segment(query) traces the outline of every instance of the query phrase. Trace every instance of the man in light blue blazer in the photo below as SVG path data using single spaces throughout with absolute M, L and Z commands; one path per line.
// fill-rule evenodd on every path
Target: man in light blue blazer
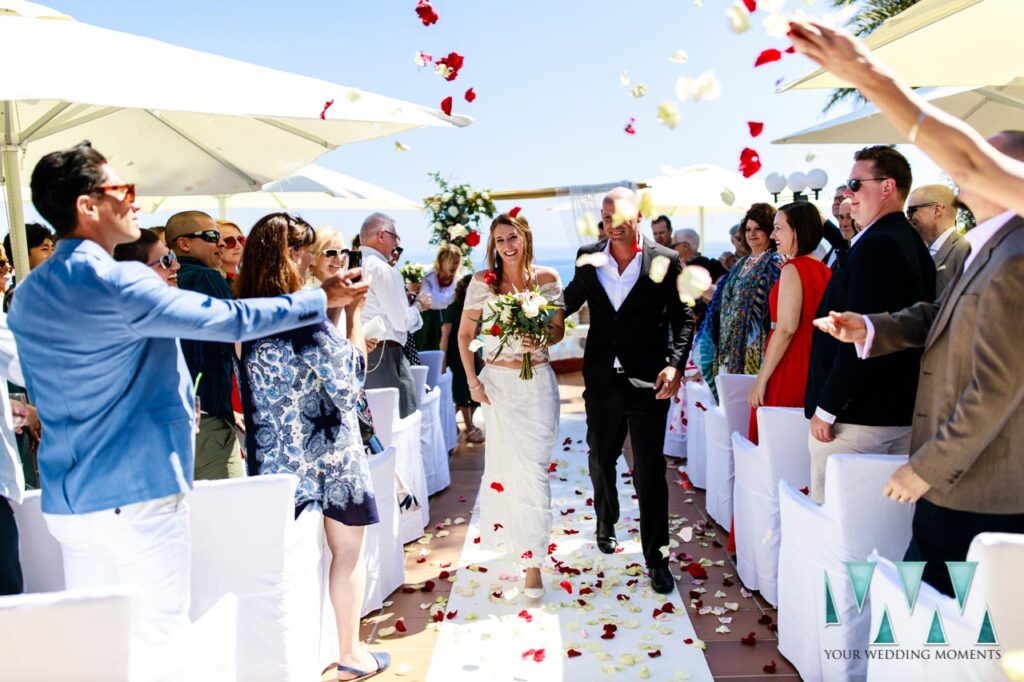
M 29 392 L 37 406 L 45 433 L 39 451 L 42 509 L 51 533 L 61 542 L 67 588 L 116 583 L 134 583 L 142 589 L 144 633 L 151 642 L 165 641 L 188 620 L 190 553 L 187 495 L 192 486 L 194 405 L 190 378 L 177 338 L 237 343 L 320 321 L 329 307 L 342 306 L 366 294 L 368 283 L 351 283 L 358 270 L 325 281 L 322 288 L 269 299 L 223 300 L 169 287 L 143 263 L 115 262 L 111 255 L 115 245 L 138 240 L 134 189 L 87 141 L 77 146 L 42 157 L 31 179 L 33 204 L 61 237 L 54 255 L 21 282 L 9 314 Z

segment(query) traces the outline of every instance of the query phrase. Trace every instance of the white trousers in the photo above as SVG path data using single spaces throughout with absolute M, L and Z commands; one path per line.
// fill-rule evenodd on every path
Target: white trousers
M 191 546 L 188 503 L 185 495 L 178 494 L 117 508 L 82 514 L 44 514 L 50 533 L 62 544 L 66 589 L 107 585 L 132 584 L 141 590 L 141 612 L 140 635 L 149 644 L 165 644 L 178 632 L 189 625 Z
M 817 504 L 824 504 L 826 466 L 828 458 L 831 454 L 908 454 L 911 440 L 911 426 L 871 426 L 837 423 L 833 425 L 833 440 L 827 443 L 819 441 L 812 435 L 808 435 L 809 451 L 811 460 L 810 495 Z
M 519 369 L 488 365 L 479 375 L 492 405 L 483 405 L 486 432 L 485 465 L 480 494 L 481 537 L 486 546 L 504 545 L 508 554 L 523 568 L 540 567 L 545 559 L 551 531 L 551 499 L 548 467 L 558 436 L 560 403 L 556 378 L 550 364 L 535 365 L 533 379 L 519 379 Z M 501 492 L 491 486 L 499 483 Z

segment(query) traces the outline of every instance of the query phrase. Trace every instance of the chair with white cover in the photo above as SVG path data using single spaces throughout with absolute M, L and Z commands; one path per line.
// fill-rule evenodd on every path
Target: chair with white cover
M 41 491 L 34 490 L 25 492 L 22 503 L 11 503 L 19 533 L 19 555 L 26 593 L 58 592 L 65 589 L 62 549 L 58 541 L 50 534 L 41 510 Z
M 229 593 L 235 595 L 238 601 L 236 661 L 239 680 L 309 680 L 320 673 L 319 649 L 321 594 L 318 577 L 320 568 L 324 518 L 318 510 L 308 508 L 295 518 L 295 496 L 299 478 L 289 474 L 273 474 L 246 478 L 197 482 L 190 497 L 192 544 L 192 617 Z
M 867 605 L 859 612 L 844 561 L 864 561 L 875 549 L 881 556 L 901 560 L 909 543 L 913 506 L 896 502 L 883 496 L 882 488 L 897 468 L 908 461 L 907 455 L 838 454 L 829 457 L 826 468 L 825 503 L 820 506 L 785 480 L 779 480 L 781 528 L 778 576 L 779 603 L 778 616 L 778 648 L 807 682 L 861 680 L 865 678 L 867 661 L 863 658 L 826 657 L 825 652 L 840 649 L 865 649 L 869 639 L 870 611 Z M 825 627 L 826 600 L 826 578 L 841 625 Z
M 921 582 L 913 609 L 909 608 L 896 564 L 873 553 L 869 560 L 877 562 L 870 585 L 871 635 L 872 642 L 878 635 L 884 616 L 888 617 L 890 628 L 900 648 L 932 649 L 930 658 L 870 658 L 868 664 L 868 680 L 884 682 L 906 682 L 910 680 L 950 680 L 977 682 L 1008 680 L 998 660 L 980 656 L 976 658 L 938 657 L 945 652 L 972 650 L 993 655 L 995 650 L 1001 650 L 1001 656 L 1024 649 L 1024 617 L 1019 606 L 1024 602 L 1024 589 L 1020 580 L 1024 565 L 1024 535 L 993 533 L 983 533 L 974 538 L 966 559 L 978 562 L 962 613 L 957 599 L 940 593 L 925 582 Z M 998 644 L 977 644 L 987 609 Z M 937 612 L 946 644 L 926 644 Z M 872 649 L 885 649 L 885 645 L 876 645 Z
M 799 489 L 809 485 L 810 457 L 808 447 L 809 421 L 801 408 L 761 407 L 757 410 L 759 445 L 755 446 L 741 433 L 732 433 L 735 466 L 734 507 L 737 566 L 739 577 L 747 588 L 757 590 L 772 605 L 778 605 L 778 552 L 780 536 L 778 481 L 785 480 Z
M 400 539 L 404 544 L 422 537 L 423 531 L 429 522 L 429 506 L 424 462 L 421 453 L 421 412 L 417 410 L 403 419 L 399 415 L 399 395 L 396 387 L 365 390 L 377 437 L 385 447 L 394 447 L 396 451 L 396 472 L 416 499 L 421 509 L 414 511 L 402 511 L 400 517 Z
M 367 527 L 364 554 L 364 562 L 366 566 L 366 587 L 363 604 L 363 615 L 380 608 L 387 597 L 404 583 L 404 555 L 400 536 L 399 512 L 397 504 L 395 475 L 396 453 L 394 446 L 370 457 L 369 463 L 380 522 Z M 329 557 L 329 548 L 324 554 Z
M 733 516 L 734 484 L 734 468 L 731 433 L 736 432 L 746 435 L 749 429 L 750 408 L 746 398 L 756 379 L 755 375 L 725 373 L 715 376 L 715 382 L 719 399 L 717 407 L 704 413 L 704 424 L 707 447 L 707 475 L 706 510 L 723 528 L 730 528 Z
M 718 405 L 707 383 L 703 381 L 692 381 L 687 383 L 685 413 L 687 420 L 687 463 L 685 469 L 691 483 L 697 488 L 706 489 L 707 485 L 707 466 L 706 413 Z
M 441 420 L 446 449 L 450 452 L 456 448 L 458 443 L 458 429 L 456 419 L 456 408 L 452 392 L 452 373 L 446 369 L 441 372 L 445 353 L 439 350 L 419 352 L 420 361 L 429 369 L 427 380 L 428 386 L 438 386 L 441 390 Z
M 428 385 L 427 380 L 429 368 L 425 366 L 412 366 L 411 370 L 417 391 L 417 405 L 422 415 L 421 428 L 421 453 L 423 457 L 428 495 L 432 495 L 442 490 L 450 485 L 450 477 L 448 457 L 441 421 L 441 390 L 437 387 Z

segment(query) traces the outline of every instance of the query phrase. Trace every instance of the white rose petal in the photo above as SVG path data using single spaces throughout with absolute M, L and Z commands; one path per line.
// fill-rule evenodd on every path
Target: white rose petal
M 724 602 L 724 606 L 728 609 L 732 611 L 738 611 L 739 607 L 738 603 L 734 602 Z
M 732 206 L 735 202 L 736 197 L 733 191 L 728 188 L 724 188 L 721 193 L 720 196 L 723 202 L 727 206 Z
M 763 19 L 763 25 L 767 34 L 772 37 L 777 38 L 785 38 L 789 30 L 789 21 L 787 17 L 780 12 L 773 12 Z
M 726 634 L 731 632 L 731 630 L 728 626 L 724 625 L 721 625 L 715 629 L 715 632 L 721 634 Z
M 628 86 L 630 82 L 630 77 L 628 71 L 624 70 L 620 74 L 619 80 L 622 86 Z
M 578 220 L 576 224 L 578 234 L 583 237 L 597 237 L 599 233 L 598 228 L 598 221 L 593 215 L 588 213 Z
M 597 252 L 595 253 L 583 254 L 576 260 L 576 266 L 579 267 L 591 266 L 597 268 L 605 266 L 609 261 L 608 256 L 603 252 Z
M 362 97 L 362 93 L 358 90 L 354 89 L 350 89 L 346 94 L 346 98 L 348 101 L 353 103 L 357 101 Z
M 638 83 L 630 89 L 630 94 L 636 98 L 640 98 L 646 95 L 648 89 L 646 85 L 642 83 Z
M 468 348 L 471 352 L 475 352 L 483 347 L 483 342 L 479 339 L 474 339 L 469 343 Z
M 664 279 L 668 271 L 671 261 L 665 256 L 658 255 L 651 261 L 650 265 L 649 276 L 651 280 L 657 284 L 660 284 Z
M 738 0 L 727 9 L 726 13 L 730 29 L 735 33 L 740 34 L 746 32 L 750 27 L 750 23 L 749 12 L 742 2 Z
M 710 273 L 703 267 L 690 265 L 686 267 L 677 279 L 677 287 L 681 300 L 691 306 L 695 305 L 695 301 L 712 285 L 712 279 Z
M 682 529 L 680 533 L 681 539 L 685 542 L 692 542 L 694 532 L 693 528 L 688 526 Z
M 721 85 L 716 76 L 714 70 L 707 70 L 696 78 L 682 77 L 676 80 L 675 93 L 682 102 L 691 99 L 695 101 L 704 100 L 716 100 L 720 98 L 722 93 Z
M 678 126 L 680 119 L 680 114 L 678 106 L 674 102 L 664 101 L 659 104 L 656 114 L 658 121 L 670 129 L 674 129 Z
M 635 202 L 627 199 L 617 199 L 615 202 L 615 210 L 612 220 L 612 228 L 617 227 L 628 221 L 635 220 L 639 214 L 639 208 Z
M 813 151 L 809 151 L 805 156 L 805 161 L 810 162 L 818 158 L 818 154 L 817 153 Z
M 676 63 L 683 64 L 687 63 L 689 60 L 688 54 L 683 50 L 679 49 L 674 51 L 669 57 L 669 61 Z
M 395 144 L 395 152 L 407 152 L 411 150 L 411 147 L 400 142 L 396 141 Z

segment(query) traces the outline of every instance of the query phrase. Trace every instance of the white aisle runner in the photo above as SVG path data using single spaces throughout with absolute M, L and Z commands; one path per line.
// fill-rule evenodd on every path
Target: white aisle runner
M 544 568 L 545 596 L 539 601 L 522 596 L 522 577 L 510 560 L 473 542 L 479 535 L 479 508 L 475 508 L 448 604 L 435 606 L 435 613 L 444 613 L 427 678 L 428 682 L 470 681 L 587 681 L 604 679 L 713 680 L 679 593 L 655 594 L 643 572 L 643 558 L 637 535 L 628 530 L 637 527 L 638 507 L 624 461 L 620 458 L 619 485 L 621 517 L 617 530 L 621 553 L 602 555 L 594 543 L 593 508 L 586 503 L 593 495 L 587 469 L 587 447 L 583 441 L 586 429 L 582 414 L 562 417 L 561 438 L 551 459 L 558 465 L 551 475 L 553 527 L 551 541 L 555 546 Z M 571 438 L 570 446 L 562 446 L 565 438 Z

